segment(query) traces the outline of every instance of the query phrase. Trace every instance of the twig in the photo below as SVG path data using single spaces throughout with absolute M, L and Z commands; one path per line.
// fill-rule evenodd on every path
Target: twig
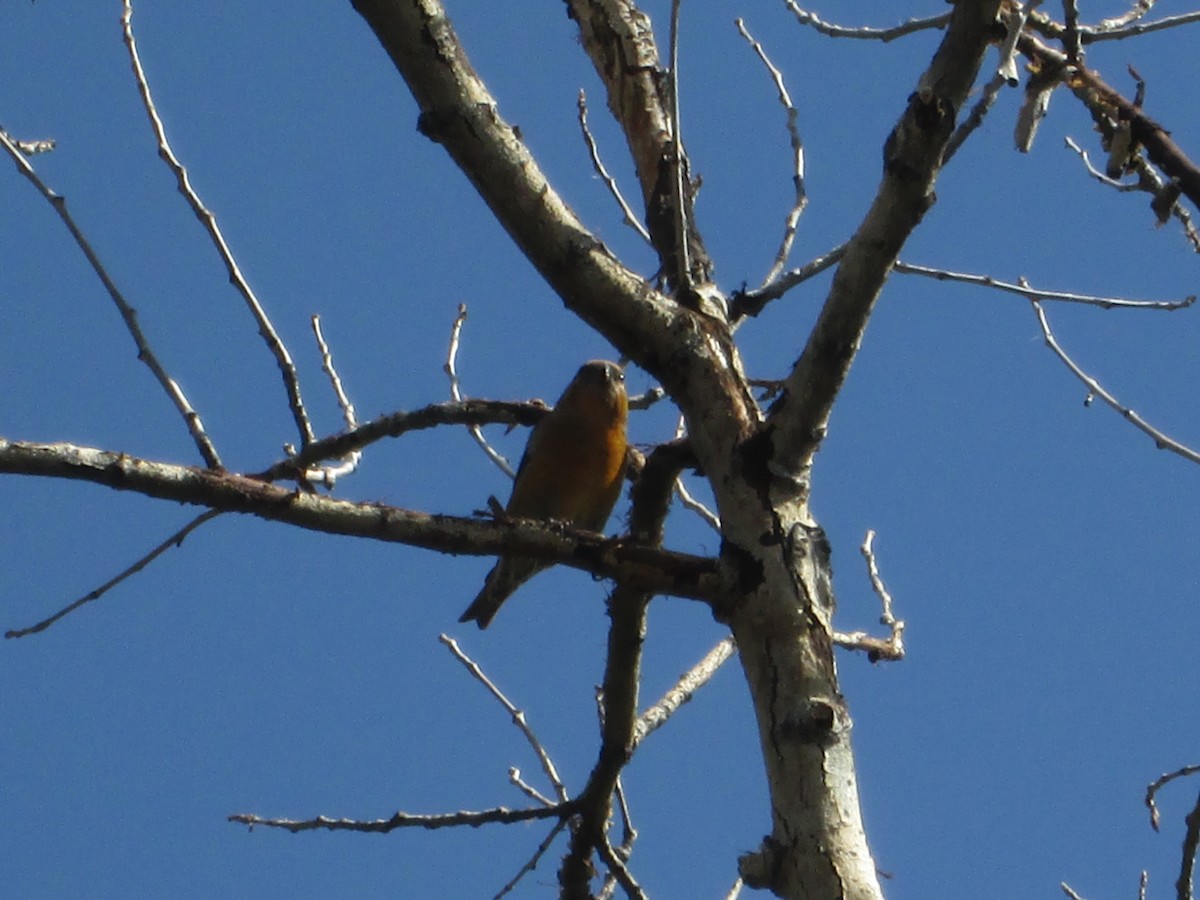
M 1135 22 L 1125 27 L 1105 29 L 1103 21 L 1099 27 L 1083 26 L 1079 28 L 1081 42 L 1085 45 L 1095 42 L 1123 39 L 1200 22 L 1200 11 L 1194 11 L 1145 22 Z
M 667 396 L 665 390 L 660 386 L 656 386 L 649 389 L 641 394 L 628 397 L 628 408 L 631 410 L 644 410 L 648 409 L 662 400 Z
M 834 37 L 879 40 L 885 42 L 922 30 L 931 29 L 941 29 L 947 25 L 951 17 L 950 13 L 922 19 L 912 18 L 899 25 L 890 28 L 846 27 L 824 21 L 815 14 L 804 10 L 793 0 L 785 0 L 785 4 L 793 13 L 801 24 L 810 26 L 829 37 Z
M 49 617 L 28 628 L 10 630 L 5 633 L 5 638 L 18 638 L 41 632 L 82 606 L 101 597 L 123 581 L 142 570 L 154 560 L 173 546 L 180 546 L 185 538 L 192 532 L 208 521 L 221 514 L 218 510 L 209 510 L 196 517 L 144 556 L 113 578 Z
M 894 267 L 896 272 L 927 277 L 942 281 L 952 281 L 990 288 L 1020 296 L 1026 299 L 1049 300 L 1087 304 L 1106 309 L 1117 308 L 1139 308 L 1171 311 L 1190 307 L 1197 298 L 1193 295 L 1178 301 L 1160 301 L 1138 300 L 1056 291 L 1050 291 L 1033 289 L 1026 283 L 1010 283 L 985 275 L 956 272 L 908 263 L 897 260 Z
M 314 440 L 314 433 L 302 400 L 297 373 L 287 349 L 242 273 L 217 223 L 215 215 L 205 206 L 191 185 L 187 171 L 176 156 L 168 141 L 163 124 L 153 101 L 148 82 L 139 57 L 132 29 L 132 0 L 125 0 L 122 21 L 124 38 L 142 101 L 157 139 L 160 156 L 176 176 L 178 188 L 207 232 L 227 270 L 231 282 L 243 298 L 256 322 L 259 332 L 276 361 L 281 373 L 295 423 L 300 433 L 302 446 Z
M 358 427 L 358 423 L 355 409 L 345 392 L 340 377 L 335 368 L 331 353 L 325 340 L 318 315 L 312 315 L 311 324 L 321 357 L 323 370 L 329 379 L 342 412 L 347 430 L 352 431 Z M 324 465 L 307 469 L 303 476 L 306 481 L 325 484 L 332 489 L 339 478 L 353 473 L 357 468 L 361 460 L 362 454 L 360 450 L 353 450 L 342 458 L 338 465 Z
M 863 632 L 846 633 L 834 632 L 834 643 L 846 649 L 865 650 L 873 663 L 882 659 L 899 661 L 904 658 L 905 648 L 903 643 L 904 621 L 895 618 L 893 611 L 893 600 L 883 581 L 879 571 L 873 548 L 876 531 L 868 530 L 860 550 L 865 560 L 872 588 L 883 604 L 879 622 L 890 629 L 890 636 L 885 639 L 873 637 Z
M 486 824 L 507 824 L 552 818 L 566 818 L 574 813 L 574 803 L 567 802 L 551 808 L 542 807 L 519 809 L 499 807 L 476 811 L 468 810 L 442 814 L 409 814 L 399 810 L 387 819 L 361 820 L 320 816 L 305 820 L 260 817 L 254 814 L 243 813 L 227 815 L 227 821 L 244 824 L 251 827 L 260 826 L 285 829 L 293 833 L 322 829 L 333 831 L 345 831 L 385 833 L 404 827 L 421 827 L 431 830 L 448 827 L 466 826 L 477 827 Z
M 947 144 L 942 163 L 944 166 L 954 156 L 967 139 L 983 122 L 1002 89 L 1011 83 L 1004 72 L 997 72 L 984 87 L 978 100 L 967 117 L 956 129 Z
M 738 877 L 725 896 L 724 900 L 737 900 L 740 896 L 744 883 L 742 878 Z
M 535 425 L 549 410 L 539 402 L 493 401 L 472 399 L 431 404 L 416 410 L 390 413 L 361 425 L 353 431 L 319 439 L 294 456 L 277 462 L 268 469 L 251 477 L 267 481 L 295 478 L 306 467 L 314 465 L 325 459 L 340 457 L 387 437 L 397 437 L 408 432 L 446 425 L 478 425 L 482 424 Z
M 626 864 L 614 850 L 606 837 L 599 842 L 597 849 L 598 854 L 614 877 L 624 890 L 627 897 L 631 900 L 648 900 L 648 896 L 635 879 Z
M 1110 177 L 1098 169 L 1092 164 L 1088 152 L 1068 135 L 1064 140 L 1067 147 L 1075 152 L 1081 159 L 1090 175 L 1098 181 L 1121 192 L 1132 192 L 1141 190 L 1141 185 L 1135 182 L 1125 182 Z
M 566 826 L 569 819 L 564 817 L 557 822 L 539 845 L 532 856 L 509 882 L 494 896 L 493 900 L 499 900 L 515 889 L 523 877 L 536 869 L 537 865 L 548 850 L 556 837 Z
M 1150 814 L 1150 824 L 1156 832 L 1160 830 L 1160 817 L 1156 802 L 1156 796 L 1159 790 L 1176 779 L 1193 775 L 1200 771 L 1200 765 L 1188 765 L 1169 773 L 1163 774 L 1147 787 L 1144 802 Z
M 1070 900 L 1086 900 L 1081 895 L 1075 892 L 1066 882 L 1060 883 L 1060 888 Z
M 786 292 L 834 265 L 842 259 L 848 245 L 844 243 L 839 246 L 816 258 L 800 267 L 781 274 L 772 284 L 752 291 L 743 291 L 735 293 L 731 307 L 731 321 L 735 322 L 747 316 L 757 316 L 768 303 L 783 296 Z
M 803 143 L 797 124 L 798 114 L 787 89 L 781 72 L 772 62 L 761 45 L 750 33 L 745 26 L 743 19 L 739 17 L 734 22 L 743 37 L 750 45 L 765 66 L 775 85 L 779 101 L 786 111 L 788 130 L 792 152 L 794 196 L 794 202 L 785 220 L 785 229 L 772 266 L 760 286 L 764 288 L 774 282 L 783 270 L 791 251 L 800 218 L 808 203 L 805 185 L 805 159 Z
M 645 226 L 636 216 L 620 190 L 616 180 L 609 172 L 600 157 L 598 147 L 588 125 L 588 111 L 585 92 L 580 88 L 577 103 L 579 124 L 594 168 L 623 212 L 623 221 L 637 232 L 649 244 L 653 246 L 651 237 Z
M 65 198 L 53 191 L 40 177 L 18 149 L 4 130 L 0 127 L 0 143 L 21 172 L 52 206 L 69 231 L 116 306 L 138 349 L 138 357 L 150 370 L 182 416 L 196 446 L 208 467 L 214 469 L 223 468 L 219 455 L 205 429 L 200 416 L 191 405 L 178 383 L 168 375 L 151 348 L 137 320 L 137 312 L 127 301 L 112 279 L 69 212 Z
M 1150 12 L 1156 0 L 1135 0 L 1129 11 L 1120 16 L 1110 18 L 1101 21 L 1098 26 L 1099 30 L 1110 30 L 1120 28 L 1140 19 Z
M 27 141 L 13 139 L 14 145 L 26 156 L 32 156 L 50 152 L 56 148 L 56 140 L 52 139 L 42 139 Z
M 683 506 L 695 513 L 716 532 L 720 534 L 721 528 L 720 518 L 703 504 L 692 496 L 684 484 L 682 477 L 678 477 L 675 484 L 675 491 Z
M 1039 320 L 1045 342 L 1074 375 L 1088 388 L 1089 396 L 1097 396 L 1137 428 L 1154 440 L 1157 448 L 1169 450 L 1192 462 L 1200 463 L 1200 453 L 1173 440 L 1149 424 L 1135 411 L 1126 407 L 1074 362 L 1058 343 L 1051 331 L 1048 321 L 1039 301 L 1035 299 L 1031 301 Z
M 681 706 L 690 701 L 697 691 L 710 681 L 721 667 L 736 652 L 733 636 L 727 636 L 719 642 L 671 688 L 654 704 L 639 716 L 634 728 L 633 743 L 634 749 L 648 736 L 664 724 Z
M 445 634 L 440 634 L 439 639 L 466 668 L 505 708 L 514 723 L 525 737 L 555 790 L 561 804 L 568 803 L 568 794 L 556 768 L 548 753 L 529 725 L 524 712 L 518 709 L 486 675 L 474 661 L 462 651 L 456 641 Z
M 443 369 L 450 381 L 451 395 L 455 401 L 462 402 L 459 378 L 456 369 L 456 362 L 462 329 L 467 317 L 467 305 L 460 303 L 456 317 L 453 323 L 446 359 Z M 510 478 L 515 478 L 515 472 L 508 460 L 488 443 L 478 425 L 468 425 L 468 430 L 476 442 L 490 459 Z
M 1079 29 L 1079 14 L 1076 0 L 1062 0 L 1064 12 L 1064 31 L 1062 40 L 1064 45 L 1069 63 L 1073 66 L 1083 65 L 1083 53 L 1081 37 Z
M 1089 174 L 1098 181 L 1121 192 L 1141 191 L 1154 195 L 1150 206 L 1156 215 L 1158 225 L 1164 224 L 1169 216 L 1173 216 L 1180 222 L 1186 236 L 1196 251 L 1200 253 L 1200 235 L 1193 222 L 1190 209 L 1177 202 L 1181 192 L 1180 184 L 1176 180 L 1165 181 L 1151 163 L 1138 154 L 1132 161 L 1132 165 L 1139 178 L 1136 182 L 1125 182 L 1109 177 L 1093 165 L 1087 151 L 1083 149 L 1070 137 L 1065 137 L 1066 146 L 1080 156 Z
M 510 782 L 529 797 L 537 802 L 541 803 L 546 806 L 554 806 L 554 801 L 547 797 L 523 779 L 520 769 L 516 767 L 510 767 L 508 774 Z
M 622 822 L 622 842 L 618 851 L 623 857 L 627 859 L 638 836 L 638 832 L 633 824 L 622 780 L 618 778 L 614 793 L 621 816 Z

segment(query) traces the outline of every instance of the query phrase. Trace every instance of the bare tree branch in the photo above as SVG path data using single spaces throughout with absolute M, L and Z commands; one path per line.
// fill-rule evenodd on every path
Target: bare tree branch
M 157 358 L 138 322 L 137 313 L 117 287 L 69 211 L 65 198 L 50 189 L 24 157 L 4 130 L 0 127 L 0 143 L 21 172 L 51 205 L 69 231 L 113 301 L 138 349 L 138 357 L 150 370 L 181 415 L 201 456 L 210 468 L 221 469 L 222 464 L 215 446 L 206 431 L 200 416 L 191 405 L 179 384 L 169 376 Z
M 788 378 L 787 394 L 773 406 L 768 421 L 775 453 L 772 464 L 776 471 L 794 479 L 792 488 L 799 496 L 807 492 L 806 472 L 824 436 L 831 408 L 844 382 L 875 303 L 903 245 L 934 201 L 933 188 L 956 118 L 977 75 L 990 40 L 999 1 L 956 3 L 944 38 L 927 71 L 921 77 L 907 109 L 884 146 L 884 178 L 869 212 L 847 247 L 824 306 L 800 358 Z
M 456 317 L 453 324 L 445 362 L 443 368 L 450 381 L 451 396 L 455 402 L 463 402 L 457 370 L 457 357 L 462 329 L 467 317 L 467 305 L 460 303 Z M 473 423 L 468 425 L 468 431 L 487 456 L 510 478 L 515 478 L 515 471 L 507 459 L 492 447 L 484 437 L 478 424 Z
M 775 282 L 782 272 L 789 256 L 796 233 L 799 220 L 808 202 L 805 186 L 805 163 L 803 143 L 797 123 L 798 114 L 785 84 L 782 73 L 771 61 L 761 44 L 750 34 L 741 17 L 735 20 L 736 27 L 758 56 L 773 80 L 780 103 L 784 106 L 787 117 L 787 126 L 792 152 L 794 202 L 785 220 L 784 233 L 773 264 L 760 286 L 760 290 Z
M 244 824 L 252 827 L 259 826 L 283 829 L 295 833 L 312 830 L 347 831 L 374 833 L 386 833 L 400 828 L 417 827 L 433 830 L 441 828 L 465 826 L 476 827 L 486 824 L 507 824 L 553 818 L 566 819 L 574 813 L 573 803 L 566 803 L 552 808 L 540 807 L 521 809 L 511 809 L 503 807 L 474 811 L 469 810 L 440 814 L 411 814 L 398 811 L 387 819 L 361 820 L 320 816 L 308 819 L 269 818 L 247 813 L 230 814 L 226 821 Z
M 1068 292 L 1037 290 L 1027 284 L 1005 282 L 987 275 L 957 272 L 913 264 L 897 260 L 893 269 L 899 273 L 918 275 L 941 281 L 952 281 L 990 288 L 1004 292 L 1011 293 L 1026 299 L 1050 300 L 1093 305 L 1104 309 L 1123 308 L 1135 308 L 1171 311 L 1188 308 L 1195 303 L 1196 295 L 1191 295 L 1179 301 L 1136 300 Z
M 479 665 L 462 650 L 454 639 L 445 634 L 440 634 L 439 639 L 478 682 L 484 686 L 509 714 L 513 723 L 525 738 L 555 791 L 561 804 L 569 801 L 569 796 L 555 765 L 544 745 L 531 728 L 524 711 L 517 708 L 482 670 Z
M 258 329 L 279 367 L 295 422 L 300 433 L 302 445 L 308 445 L 315 437 L 301 397 L 297 373 L 289 353 L 243 274 L 217 223 L 215 215 L 206 207 L 192 187 L 186 170 L 172 150 L 151 95 L 149 85 L 139 57 L 132 29 L 132 0 L 124 0 L 122 23 L 124 37 L 143 104 L 157 138 L 160 156 L 176 176 L 178 188 L 207 232 L 226 268 L 231 282 L 243 298 L 256 322 Z
M 648 591 L 704 599 L 719 591 L 716 561 L 614 539 L 552 523 L 513 519 L 505 521 L 479 520 L 423 513 L 377 503 L 356 503 L 294 491 L 245 476 L 140 459 L 125 454 L 66 444 L 41 444 L 0 439 L 0 472 L 81 480 L 161 499 L 204 506 L 216 510 L 249 514 L 319 532 L 357 536 L 459 554 L 499 555 L 505 552 L 551 560 Z
M 219 510 L 209 510 L 194 518 L 186 525 L 116 576 L 52 615 L 34 625 L 25 628 L 8 630 L 5 634 L 5 638 L 18 638 L 41 632 L 69 614 L 88 603 L 98 599 L 125 580 L 143 569 L 170 548 L 180 546 L 185 538 L 193 531 L 220 514 Z
M 588 112 L 585 91 L 580 89 L 577 102 L 578 120 L 594 168 L 607 187 L 623 213 L 623 221 L 632 228 L 649 244 L 653 246 L 650 234 L 635 214 L 624 197 L 615 179 L 606 168 L 599 154 L 599 150 L 588 124 Z
M 887 42 L 923 30 L 944 28 L 950 23 L 951 13 L 946 13 L 922 19 L 912 18 L 901 24 L 890 28 L 856 27 L 846 27 L 827 22 L 821 19 L 814 13 L 804 10 L 793 0 L 785 0 L 785 4 L 793 13 L 800 24 L 810 26 L 826 36 L 872 40 Z
M 1032 303 L 1041 327 L 1045 343 L 1078 379 L 1088 388 L 1089 396 L 1097 396 L 1133 425 L 1153 439 L 1157 448 L 1171 451 L 1194 463 L 1200 463 L 1200 453 L 1168 437 L 1162 432 L 1150 425 L 1135 411 L 1123 405 L 1095 379 L 1084 371 L 1061 347 L 1052 333 L 1046 316 L 1039 301 L 1033 299 Z

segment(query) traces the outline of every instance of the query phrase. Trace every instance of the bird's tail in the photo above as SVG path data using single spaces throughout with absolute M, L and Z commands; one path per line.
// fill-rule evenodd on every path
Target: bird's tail
M 546 563 L 526 558 L 506 558 L 500 559 L 494 568 L 490 571 L 480 592 L 459 619 L 460 622 L 475 621 L 480 629 L 486 629 L 504 602 L 526 581 L 538 572 L 547 567 Z

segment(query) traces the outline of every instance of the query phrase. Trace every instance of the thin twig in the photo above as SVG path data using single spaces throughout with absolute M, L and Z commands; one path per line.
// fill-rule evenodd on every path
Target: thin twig
M 638 836 L 638 832 L 632 821 L 626 794 L 624 790 L 622 780 L 618 777 L 614 793 L 621 816 L 622 822 L 622 843 L 616 851 L 628 860 L 632 847 Z
M 761 44 L 750 34 L 741 16 L 734 21 L 743 37 L 750 45 L 765 66 L 775 85 L 779 101 L 785 108 L 792 155 L 794 195 L 794 202 L 785 220 L 785 229 L 772 266 L 760 286 L 764 288 L 774 282 L 782 272 L 790 255 L 799 220 L 807 205 L 808 201 L 805 185 L 805 159 L 803 143 L 798 127 L 798 113 L 787 90 L 782 73 L 771 61 Z
M 719 517 L 702 503 L 694 498 L 685 486 L 682 477 L 678 477 L 675 484 L 675 491 L 683 506 L 696 514 L 717 533 L 721 533 L 721 523 Z
M 647 736 L 660 727 L 683 705 L 691 700 L 697 691 L 711 680 L 720 668 L 735 652 L 734 640 L 731 634 L 720 641 L 670 689 L 654 704 L 639 716 L 634 728 L 632 745 L 635 749 Z
M 343 414 L 343 420 L 348 431 L 352 431 L 358 427 L 356 412 L 344 389 L 339 375 L 336 370 L 330 350 L 324 337 L 318 315 L 312 315 L 311 324 L 321 357 L 323 370 L 328 377 Z M 338 479 L 352 473 L 357 469 L 362 457 L 361 451 L 353 450 L 336 465 L 324 465 L 307 469 L 304 474 L 304 480 L 314 483 L 323 483 L 332 489 Z
M 1082 896 L 1073 890 L 1066 882 L 1060 883 L 1060 888 L 1070 900 L 1086 900 Z
M 927 277 L 942 281 L 952 281 L 990 288 L 1020 296 L 1026 299 L 1048 300 L 1086 304 L 1106 309 L 1117 308 L 1138 308 L 1170 311 L 1190 307 L 1197 298 L 1193 295 L 1178 301 L 1161 301 L 1139 300 L 1056 291 L 1039 290 L 1031 288 L 1028 284 L 1007 282 L 985 275 L 958 272 L 907 263 L 897 260 L 894 267 L 896 272 Z
M 32 156 L 50 152 L 56 148 L 56 139 L 41 139 L 25 141 L 21 140 L 13 139 L 14 145 L 26 156 Z
M 353 431 L 321 438 L 294 456 L 280 461 L 260 473 L 254 473 L 251 477 L 266 481 L 296 478 L 298 472 L 323 460 L 342 456 L 387 437 L 397 437 L 408 432 L 446 425 L 478 425 L 483 424 L 534 425 L 549 412 L 541 402 L 498 401 L 472 399 L 435 403 L 415 410 L 390 413 L 363 424 Z
M 1082 42 L 1079 27 L 1079 14 L 1076 0 L 1062 0 L 1064 12 L 1064 33 L 1062 39 L 1070 65 L 1077 66 L 1083 64 L 1083 53 Z
M 905 652 L 903 637 L 905 622 L 894 617 L 893 600 L 881 577 L 873 548 L 876 531 L 868 530 L 860 550 L 865 560 L 872 588 L 883 604 L 879 622 L 890 629 L 890 636 L 885 639 L 874 637 L 862 632 L 846 633 L 834 632 L 834 643 L 844 648 L 867 651 L 869 660 L 875 662 L 883 659 L 897 661 L 904 658 Z
M 645 226 L 636 216 L 620 190 L 616 180 L 609 172 L 601 159 L 598 147 L 588 125 L 588 111 L 585 92 L 580 88 L 577 103 L 579 124 L 594 168 L 623 212 L 623 221 L 637 232 L 649 245 L 654 246 L 651 237 Z
M 1151 205 L 1157 217 L 1157 224 L 1164 224 L 1169 216 L 1173 216 L 1180 222 L 1186 236 L 1196 251 L 1200 253 L 1200 235 L 1194 223 L 1189 209 L 1177 201 L 1180 194 L 1180 186 L 1176 180 L 1165 181 L 1152 164 L 1139 154 L 1131 163 L 1139 179 L 1135 182 L 1126 182 L 1111 178 L 1092 164 L 1088 152 L 1082 148 L 1070 137 L 1065 137 L 1065 145 L 1080 157 L 1090 175 L 1099 182 L 1121 192 L 1131 192 L 1140 191 L 1152 194 L 1154 198 Z
M 297 372 L 287 349 L 242 273 L 217 223 L 215 215 L 203 203 L 191 185 L 188 174 L 169 144 L 162 121 L 152 98 L 148 82 L 140 60 L 132 29 L 132 0 L 125 0 L 122 21 L 124 38 L 142 101 L 157 139 L 160 156 L 176 176 L 178 188 L 207 232 L 227 270 L 231 282 L 242 297 L 254 318 L 260 333 L 279 367 L 295 423 L 300 433 L 302 446 L 314 440 L 314 433 L 301 397 Z
M 442 367 L 449 379 L 452 398 L 456 401 L 462 402 L 460 383 L 456 368 L 456 363 L 462 329 L 468 314 L 466 304 L 460 303 L 456 317 L 453 323 L 446 361 Z M 492 447 L 484 437 L 481 428 L 477 425 L 468 425 L 468 430 L 473 438 L 489 458 L 510 478 L 515 478 L 515 471 L 507 459 Z
M 1103 20 L 1098 25 L 1099 30 L 1110 30 L 1123 27 L 1144 17 L 1153 7 L 1156 0 L 1135 0 L 1129 11 L 1119 16 Z
M 598 854 L 614 877 L 624 890 L 627 897 L 631 900 L 648 900 L 648 896 L 635 879 L 626 864 L 614 850 L 606 836 L 599 842 L 597 849 Z
M 1160 830 L 1160 815 L 1156 803 L 1156 796 L 1159 790 L 1176 779 L 1193 775 L 1200 771 L 1200 765 L 1188 765 L 1172 772 L 1163 774 L 1147 787 L 1144 802 L 1150 814 L 1150 824 L 1156 832 Z
M 518 709 L 486 675 L 479 666 L 461 649 L 456 641 L 445 634 L 440 634 L 439 639 L 466 668 L 504 707 L 529 744 L 562 803 L 568 802 L 568 794 L 559 773 L 545 748 L 528 723 L 524 712 Z
M 1075 152 L 1081 159 L 1090 175 L 1098 181 L 1121 192 L 1132 192 L 1141 190 L 1141 186 L 1135 182 L 1124 182 L 1106 175 L 1092 164 L 1088 151 L 1084 149 L 1068 135 L 1064 140 L 1067 147 Z
M 899 25 L 890 28 L 856 27 L 845 27 L 821 20 L 815 13 L 804 10 L 793 0 L 785 0 L 786 6 L 793 12 L 800 24 L 810 26 L 826 36 L 833 37 L 878 40 L 885 42 L 922 30 L 944 28 L 950 21 L 951 13 L 946 13 L 924 19 L 912 18 Z
M 949 162 L 967 139 L 983 122 L 1002 89 L 1010 84 L 1004 72 L 997 72 L 984 87 L 979 98 L 965 120 L 958 126 L 948 142 L 943 157 L 943 165 Z
M 725 896 L 724 900 L 737 900 L 740 896 L 744 883 L 741 877 L 738 877 Z
M 6 132 L 0 127 L 0 143 L 21 172 L 52 206 L 69 231 L 116 306 L 138 349 L 138 357 L 150 370 L 182 416 L 197 448 L 208 467 L 214 469 L 223 468 L 219 455 L 205 429 L 200 416 L 193 408 L 177 382 L 168 375 L 151 348 L 138 322 L 136 310 L 129 304 L 110 276 L 69 211 L 65 198 L 53 191 L 40 177 L 18 149 Z
M 1169 450 L 1192 462 L 1200 463 L 1200 453 L 1168 437 L 1160 431 L 1147 423 L 1137 412 L 1121 404 L 1115 397 L 1102 387 L 1098 381 L 1086 373 L 1060 346 L 1052 333 L 1042 306 L 1038 300 L 1032 300 L 1032 304 L 1039 320 L 1045 342 L 1074 375 L 1088 388 L 1089 396 L 1097 396 L 1137 428 L 1154 440 L 1157 448 Z
M 759 289 L 735 293 L 731 307 L 730 320 L 735 322 L 748 316 L 757 316 L 768 303 L 783 296 L 786 292 L 815 276 L 839 262 L 844 255 L 848 244 L 844 243 L 798 268 L 783 273 L 771 284 Z
M 195 518 L 148 553 L 113 578 L 44 620 L 28 628 L 10 630 L 5 633 L 5 638 L 18 638 L 41 632 L 82 606 L 99 598 L 126 579 L 139 572 L 173 546 L 180 546 L 185 538 L 192 532 L 208 521 L 221 514 L 219 510 L 207 510 Z
M 442 814 L 409 814 L 399 810 L 387 819 L 361 820 L 320 816 L 305 820 L 260 817 L 254 814 L 240 813 L 227 816 L 227 821 L 244 824 L 251 827 L 260 826 L 285 829 L 293 833 L 322 829 L 333 831 L 345 831 L 385 833 L 404 827 L 420 827 L 432 830 L 441 828 L 463 826 L 477 827 L 486 824 L 507 824 L 552 818 L 567 818 L 574 813 L 574 804 L 566 803 L 550 808 L 543 807 L 519 809 L 500 807 L 476 811 L 468 810 Z
M 527 861 L 513 878 L 494 896 L 493 900 L 499 900 L 515 889 L 524 876 L 535 870 L 537 866 L 557 836 L 566 826 L 569 820 L 567 817 L 562 817 L 553 827 L 537 848 L 531 858 Z
M 1194 11 L 1145 22 L 1135 22 L 1127 26 L 1113 29 L 1105 29 L 1102 22 L 1099 27 L 1081 26 L 1079 30 L 1083 45 L 1102 41 L 1119 40 L 1196 23 L 1200 21 L 1200 11 Z
M 530 798 L 546 806 L 553 806 L 555 802 L 543 794 L 523 779 L 520 769 L 516 767 L 510 767 L 508 774 L 511 783 Z

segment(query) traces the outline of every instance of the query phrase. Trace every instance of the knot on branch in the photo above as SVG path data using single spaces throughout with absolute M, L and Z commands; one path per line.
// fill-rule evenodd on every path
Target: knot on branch
M 829 742 L 837 723 L 837 712 L 835 706 L 826 700 L 810 697 L 798 705 L 791 716 L 781 724 L 780 730 L 782 734 L 795 737 L 803 742 L 815 744 L 825 744 Z
M 910 95 L 908 109 L 886 141 L 884 151 L 884 168 L 887 175 L 905 181 L 925 180 L 936 165 L 953 130 L 955 117 L 954 107 L 948 100 L 927 86 Z
M 738 872 L 746 886 L 756 890 L 771 889 L 778 879 L 783 862 L 784 850 L 780 842 L 771 836 L 765 836 L 761 847 L 756 851 L 743 854 L 738 858 Z

